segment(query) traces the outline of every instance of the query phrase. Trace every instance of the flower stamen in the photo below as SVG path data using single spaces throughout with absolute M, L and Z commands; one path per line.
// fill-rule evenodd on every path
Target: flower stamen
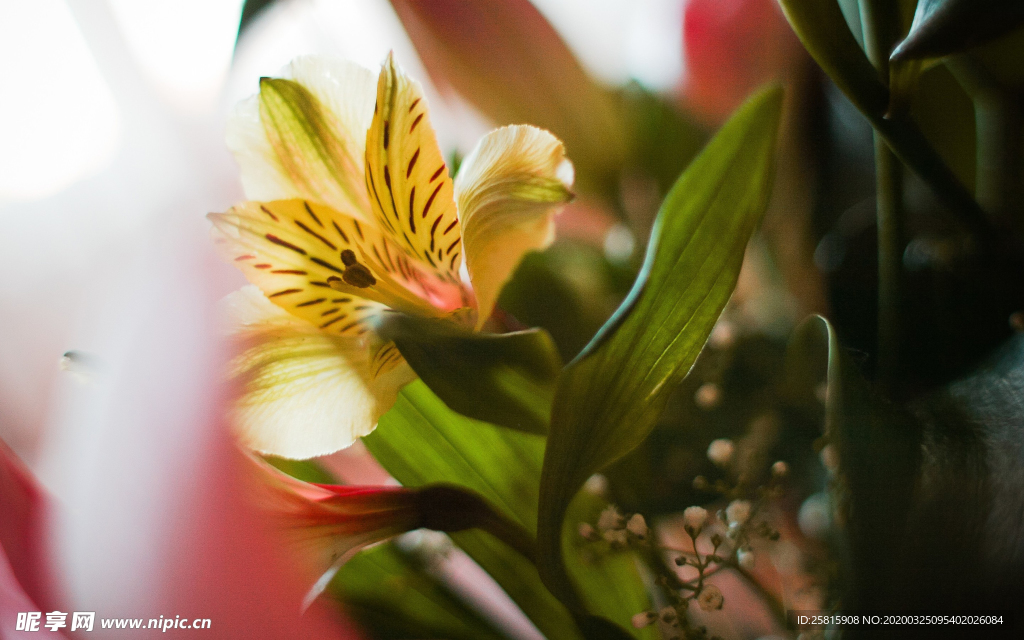
M 376 284 L 377 280 L 366 266 L 359 263 L 354 252 L 350 249 L 346 249 L 341 252 L 341 259 L 345 267 L 341 280 L 350 285 L 359 288 L 367 288 Z M 335 276 L 331 276 L 327 281 L 335 289 L 342 290 L 332 284 L 340 279 Z

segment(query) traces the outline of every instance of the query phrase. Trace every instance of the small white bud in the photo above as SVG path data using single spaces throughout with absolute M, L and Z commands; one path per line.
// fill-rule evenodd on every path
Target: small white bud
M 746 500 L 734 500 L 726 507 L 726 516 L 731 524 L 735 523 L 742 526 L 749 519 L 751 511 L 751 503 Z
M 601 513 L 598 520 L 598 528 L 603 531 L 609 530 L 622 529 L 625 524 L 625 519 L 615 506 L 611 505 L 604 509 Z
M 691 532 L 695 536 L 702 530 L 708 519 L 708 512 L 704 508 L 697 506 L 691 506 L 684 510 L 683 517 L 684 528 L 687 532 Z
M 628 531 L 640 539 L 645 539 L 648 534 L 649 529 L 642 514 L 636 513 L 628 520 L 626 527 Z
M 720 610 L 724 603 L 724 598 L 719 588 L 714 585 L 710 584 L 704 587 L 697 598 L 698 604 L 703 611 L 709 611 Z
M 719 386 L 714 383 L 705 383 L 699 387 L 694 396 L 695 403 L 702 409 L 711 409 L 715 407 L 720 403 L 722 394 Z
M 677 612 L 674 607 L 670 606 L 666 606 L 659 610 L 659 616 L 662 622 L 668 624 L 672 624 L 676 620 L 678 616 Z
M 735 451 L 735 446 L 732 440 L 723 438 L 712 441 L 709 445 L 707 451 L 707 456 L 709 460 L 718 466 L 723 467 L 727 466 L 732 459 Z
M 581 522 L 578 526 L 578 532 L 581 537 L 588 540 L 592 540 L 599 539 L 599 536 L 593 526 L 585 522 Z
M 730 522 L 728 526 L 726 535 L 730 539 L 735 540 L 739 535 L 741 527 L 740 523 L 734 522 Z
M 750 549 L 740 549 L 737 553 L 737 561 L 740 567 L 748 571 L 753 569 L 755 564 L 755 559 L 754 552 Z
M 787 463 L 781 460 L 774 462 L 771 468 L 771 472 L 774 477 L 781 478 L 787 476 L 789 472 L 789 468 Z
M 645 628 L 657 620 L 658 614 L 652 611 L 646 611 L 634 615 L 631 620 L 632 626 L 637 629 Z
M 583 485 L 583 490 L 592 495 L 599 496 L 606 495 L 608 488 L 608 481 L 605 475 L 599 474 L 592 474 Z

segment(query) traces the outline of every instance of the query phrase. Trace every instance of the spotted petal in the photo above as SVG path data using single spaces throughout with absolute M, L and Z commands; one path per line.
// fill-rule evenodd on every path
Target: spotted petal
M 259 452 L 298 459 L 324 455 L 348 446 L 374 429 L 378 420 L 394 403 L 401 387 L 413 379 L 414 375 L 393 344 L 380 341 L 371 333 L 361 338 L 331 335 L 295 317 L 272 304 L 252 285 L 229 295 L 226 302 L 240 352 L 230 366 L 229 375 L 240 384 L 241 394 L 233 410 L 233 421 L 242 443 Z
M 420 85 L 406 76 L 389 55 L 379 76 L 373 120 L 366 139 L 366 179 L 372 210 L 380 225 L 412 259 L 421 263 L 443 280 L 458 282 L 462 256 L 459 223 L 453 196 L 453 188 L 432 127 Z
M 462 220 L 462 231 L 468 269 L 477 300 L 479 329 L 490 315 L 501 289 L 526 252 L 546 248 L 554 239 L 554 216 L 573 196 L 569 188 L 572 184 L 572 165 L 565 157 L 562 142 L 546 131 L 530 126 L 508 126 L 489 133 L 465 159 L 455 180 L 456 196 Z
M 269 202 L 249 202 L 232 208 L 227 213 L 208 215 L 215 227 L 215 240 L 225 257 L 232 262 L 278 306 L 319 327 L 343 335 L 361 335 L 386 307 L 420 316 L 437 317 L 463 305 L 464 294 L 461 285 L 438 279 L 434 274 L 408 258 L 391 237 L 376 227 L 313 202 L 294 199 Z
M 323 56 L 306 56 L 292 61 L 281 79 L 262 78 L 259 94 L 239 104 L 228 123 L 227 142 L 240 165 L 246 195 L 253 200 L 301 198 L 323 203 L 365 221 L 369 220 L 369 203 L 364 185 L 365 133 L 370 123 L 375 95 L 372 72 L 350 62 Z

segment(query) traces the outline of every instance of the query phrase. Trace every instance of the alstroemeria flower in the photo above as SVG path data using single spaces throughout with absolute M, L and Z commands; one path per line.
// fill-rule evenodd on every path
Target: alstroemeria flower
M 260 93 L 239 106 L 228 129 L 228 141 L 240 164 L 246 195 L 253 200 L 211 216 L 219 246 L 260 291 L 242 289 L 230 302 L 243 348 L 233 372 L 245 385 L 234 415 L 242 441 L 254 450 L 297 459 L 332 453 L 371 431 L 395 401 L 399 388 L 415 377 L 393 343 L 376 335 L 377 322 L 388 310 L 439 318 L 479 330 L 490 316 L 500 290 L 526 252 L 544 248 L 554 240 L 553 216 L 571 196 L 572 169 L 560 141 L 547 132 L 530 126 L 507 126 L 486 135 L 466 158 L 454 180 L 450 178 L 433 130 L 420 85 L 404 75 L 389 55 L 375 85 L 370 71 L 342 61 L 307 56 L 292 62 L 283 79 L 262 79 Z M 460 271 L 465 257 L 469 283 Z

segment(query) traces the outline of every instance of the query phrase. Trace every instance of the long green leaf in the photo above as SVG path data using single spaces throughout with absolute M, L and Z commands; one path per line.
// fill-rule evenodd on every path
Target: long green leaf
M 473 334 L 452 329 L 450 323 L 393 313 L 382 329 L 383 334 L 395 341 L 402 355 L 424 382 L 452 409 L 466 416 L 530 433 L 545 434 L 547 430 L 555 384 L 562 365 L 557 349 L 547 332 L 536 329 L 505 334 Z
M 748 241 L 766 207 L 773 175 L 773 157 L 782 102 L 782 89 L 774 88 L 755 96 L 734 115 L 678 180 L 660 210 L 643 271 L 629 297 L 579 357 L 563 373 L 556 392 L 541 484 L 538 536 L 539 565 L 546 584 L 571 608 L 581 606 L 564 568 L 561 542 L 564 515 L 574 495 L 587 477 L 631 451 L 648 435 L 672 391 L 691 367 L 734 288 Z
M 536 528 L 538 486 L 544 449 L 543 437 L 501 428 L 455 414 L 419 380 L 405 387 L 393 409 L 382 418 L 377 429 L 363 440 L 371 452 L 393 476 L 408 487 L 440 482 L 455 483 L 476 491 L 530 531 Z M 551 638 L 579 638 L 580 634 L 570 613 L 546 590 L 534 564 L 487 534 L 477 531 L 468 531 L 451 535 L 455 542 L 489 573 L 545 635 Z M 632 615 L 650 606 L 635 566 L 623 557 L 612 557 L 579 569 L 603 615 L 621 624 L 628 624 Z M 605 594 L 617 591 L 632 594 L 607 603 Z M 654 638 L 646 629 L 638 637 Z
M 453 640 L 502 640 L 506 637 L 495 629 L 477 613 L 463 603 L 437 580 L 428 574 L 416 560 L 390 543 L 365 550 L 348 561 L 339 571 L 328 588 L 329 592 L 344 603 L 346 612 L 354 617 L 377 639 L 422 637 L 427 638 L 447 638 Z
M 823 318 L 815 316 L 804 322 L 795 332 L 787 354 L 787 376 L 790 380 L 811 378 L 805 372 L 820 367 L 821 355 L 827 353 L 826 437 L 838 454 L 839 470 L 832 491 L 837 508 L 845 547 L 841 554 L 843 561 L 844 606 L 849 610 L 896 607 L 898 595 L 891 590 L 903 570 L 899 546 L 909 540 L 906 535 L 921 459 L 921 428 L 908 413 L 873 393 L 870 385 L 845 354 L 831 325 Z M 892 553 L 878 553 L 887 547 Z

